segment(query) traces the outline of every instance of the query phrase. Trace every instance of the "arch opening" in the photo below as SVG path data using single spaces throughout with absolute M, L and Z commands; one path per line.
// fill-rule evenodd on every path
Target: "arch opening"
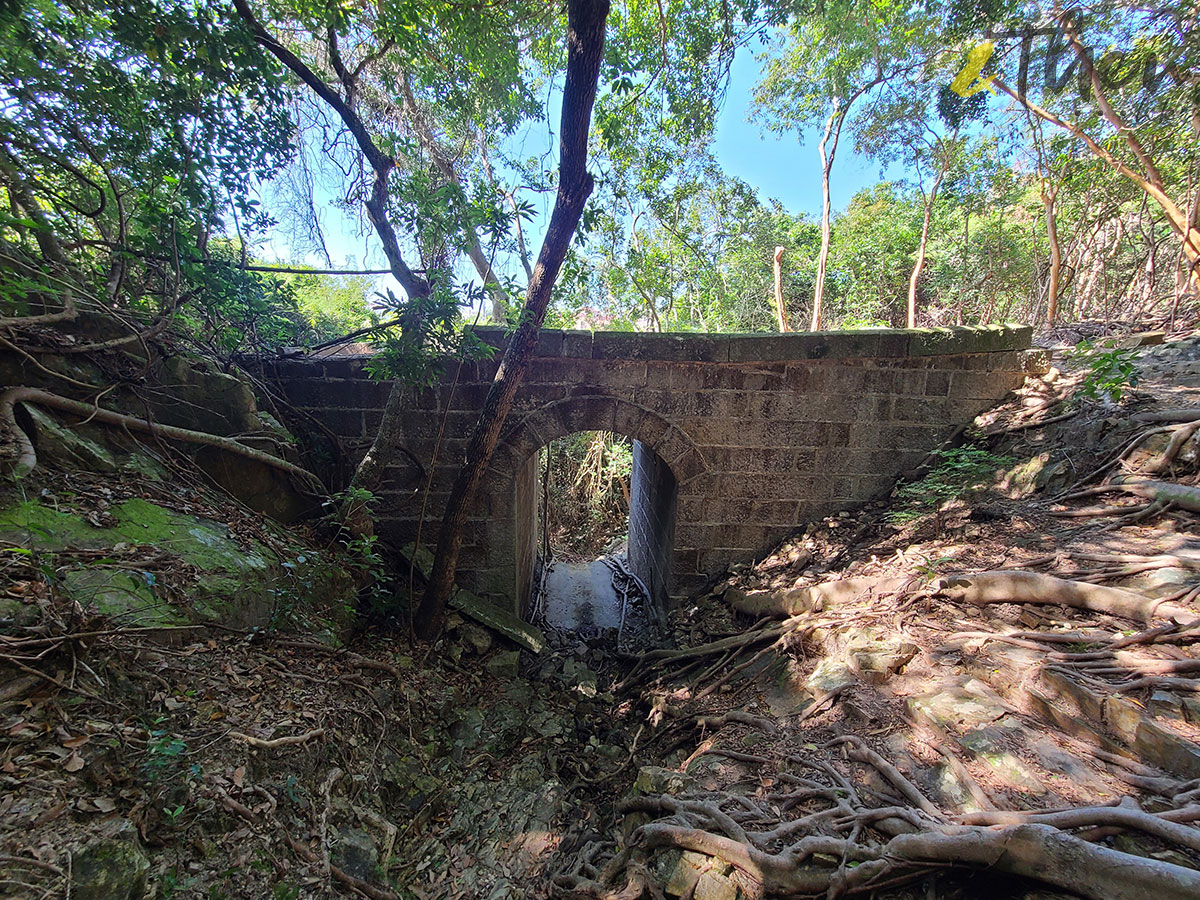
M 585 503 L 586 485 L 563 483 L 579 477 L 579 471 L 563 465 L 565 455 L 550 441 L 530 456 L 517 473 L 513 493 L 517 592 L 523 617 L 539 619 L 563 632 L 620 631 L 628 613 L 636 608 L 636 618 L 662 621 L 670 596 L 678 486 L 670 465 L 645 442 L 618 436 L 616 447 L 626 446 L 624 461 L 619 450 L 613 459 L 586 459 L 605 478 L 612 474 L 615 489 L 624 495 L 619 519 L 610 508 L 598 529 L 583 509 L 563 510 L 562 503 Z M 578 433 L 563 436 L 579 447 Z M 617 467 L 617 472 L 603 472 L 605 466 Z M 583 444 L 593 449 L 601 442 Z

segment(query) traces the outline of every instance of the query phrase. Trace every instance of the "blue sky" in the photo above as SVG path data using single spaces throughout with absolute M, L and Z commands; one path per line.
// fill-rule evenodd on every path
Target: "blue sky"
M 791 213 L 804 212 L 818 220 L 821 209 L 821 169 L 817 149 L 822 129 L 810 128 L 801 141 L 797 135 L 776 136 L 747 121 L 752 102 L 753 88 L 758 79 L 759 65 L 750 53 L 742 52 L 734 61 L 730 85 L 717 127 L 715 154 L 725 171 L 758 188 L 760 197 L 779 199 Z M 843 132 L 831 178 L 831 201 L 834 212 L 844 208 L 857 190 L 876 184 L 880 179 L 879 166 L 854 152 L 852 137 Z
M 717 124 L 714 153 L 724 170 L 758 189 L 760 197 L 778 199 L 791 213 L 806 212 L 815 220 L 819 219 L 821 206 L 821 174 L 817 146 L 822 133 L 816 127 L 805 134 L 802 142 L 795 134 L 779 136 L 763 131 L 759 125 L 748 121 L 754 86 L 759 76 L 759 65 L 750 51 L 742 50 L 732 68 L 731 81 Z M 364 235 L 359 224 L 329 203 L 338 188 L 336 184 L 316 184 L 327 247 L 335 267 L 361 267 L 380 268 L 386 265 L 374 235 L 368 227 Z M 851 136 L 844 133 L 830 182 L 833 211 L 842 210 L 857 191 L 880 181 L 879 165 L 855 153 Z M 278 262 L 302 261 L 313 266 L 324 266 L 324 260 L 314 253 L 300 260 L 279 234 L 262 249 L 265 258 Z M 518 155 L 542 153 L 547 143 L 547 124 L 543 122 L 532 123 L 519 139 Z M 553 196 L 548 194 L 537 197 L 524 195 L 540 208 L 541 215 L 526 226 L 526 240 L 535 255 Z M 551 98 L 550 115 L 557 129 L 557 98 Z M 545 163 L 552 167 L 558 159 L 550 155 Z M 889 177 L 898 177 L 898 172 L 888 171 Z

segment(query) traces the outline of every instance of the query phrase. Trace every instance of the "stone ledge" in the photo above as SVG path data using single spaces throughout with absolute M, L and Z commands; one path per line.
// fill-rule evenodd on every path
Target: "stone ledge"
M 533 352 L 533 359 L 647 360 L 706 363 L 729 363 L 946 356 L 1031 350 L 1032 328 L 1023 324 L 925 329 L 893 329 L 887 328 L 821 332 L 704 334 L 687 332 L 651 333 L 542 329 Z M 368 377 L 365 370 L 371 355 L 261 359 L 279 378 L 322 377 L 359 380 Z M 498 326 L 474 326 L 481 342 L 501 352 L 508 342 L 509 330 Z
M 916 329 L 911 332 L 909 355 L 922 356 L 1019 350 L 1029 349 L 1032 339 L 1032 327 L 1025 325 L 996 325 L 986 326 L 926 329 Z
M 883 328 L 846 331 L 742 334 L 606 332 L 542 329 L 533 357 L 605 360 L 657 360 L 682 362 L 727 363 L 937 356 L 1026 350 L 1031 346 L 1032 328 L 1023 324 L 929 329 L 895 329 Z M 509 331 L 499 326 L 475 326 L 475 332 L 482 342 L 500 351 L 507 343 Z

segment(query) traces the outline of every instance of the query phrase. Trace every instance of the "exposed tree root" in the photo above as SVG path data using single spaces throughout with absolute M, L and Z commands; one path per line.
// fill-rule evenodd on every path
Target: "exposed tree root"
M 1131 417 L 1133 421 L 1146 424 L 1161 423 L 1189 423 L 1200 419 L 1200 408 L 1178 408 L 1174 409 L 1155 410 L 1136 414 Z
M 831 741 L 827 746 L 845 746 L 848 757 L 853 760 L 871 765 L 893 785 L 899 790 L 906 800 L 927 815 L 937 819 L 941 819 L 941 813 L 934 804 L 930 801 L 897 769 L 872 750 L 858 736 L 846 735 Z
M 242 741 L 251 746 L 261 749 L 274 749 L 282 747 L 301 745 L 311 740 L 325 737 L 325 728 L 318 728 L 298 735 L 294 735 L 271 739 L 263 739 L 235 731 L 228 732 L 228 736 Z
M 765 893 L 782 896 L 860 893 L 878 889 L 883 884 L 917 876 L 926 865 L 971 867 L 1030 878 L 1100 900 L 1144 900 L 1149 897 L 1188 900 L 1200 893 L 1200 871 L 1096 846 L 1047 824 L 1027 823 L 997 826 L 940 826 L 925 821 L 915 833 L 897 834 L 881 844 L 821 834 L 808 834 L 778 852 L 762 851 L 749 837 L 743 840 L 699 827 L 655 821 L 637 828 L 631 842 L 638 848 L 674 847 L 713 856 L 732 866 Z M 898 810 L 882 809 L 862 817 L 879 828 Z M 699 808 L 674 806 L 676 813 L 695 813 Z M 719 827 L 710 818 L 707 827 Z M 1113 819 L 1125 821 L 1118 811 Z
M 799 621 L 788 621 L 778 624 L 769 624 L 753 628 L 745 632 L 694 647 L 678 649 L 662 649 L 652 650 L 635 656 L 625 655 L 625 658 L 634 660 L 635 664 L 623 681 L 613 687 L 614 691 L 626 690 L 642 681 L 650 674 L 652 663 L 674 664 L 752 647 L 767 641 L 773 641 L 785 634 L 799 629 L 803 624 Z
M 1074 510 L 1053 510 L 1048 514 L 1060 518 L 1093 518 L 1117 515 L 1122 516 L 1134 515 L 1143 513 L 1150 508 L 1151 504 L 1141 504 L 1133 506 L 1117 506 L 1097 507 Z
M 1135 806 L 1119 805 L 1115 806 L 1087 807 L 1053 812 L 1018 812 L 996 811 L 973 813 L 959 817 L 959 823 L 971 825 L 1006 825 L 1033 824 L 1050 825 L 1060 829 L 1070 829 L 1101 826 L 1117 826 L 1125 829 L 1136 830 L 1200 852 L 1200 829 L 1182 823 L 1200 818 L 1200 807 L 1196 806 L 1171 811 L 1163 816 L 1145 812 Z
M 1148 623 L 1157 615 L 1185 624 L 1200 619 L 1200 614 L 1181 606 L 1152 599 L 1129 590 L 1062 579 L 1053 576 L 1014 570 L 1000 570 L 984 573 L 949 576 L 938 580 L 934 586 L 937 592 L 952 599 L 980 605 L 991 603 L 1019 603 L 1066 606 L 1100 612 Z
M 73 293 L 70 287 L 66 287 L 62 292 L 63 308 L 60 312 L 24 316 L 8 317 L 10 316 L 0 317 L 0 328 L 10 328 L 51 325 L 75 320 L 78 316 L 78 312 Z M 11 262 L 13 258 L 5 256 L 7 262 Z
M 323 495 L 328 492 L 316 475 L 296 465 L 229 438 L 172 426 L 164 425 L 103 409 L 97 406 L 63 397 L 44 390 L 26 387 L 13 387 L 0 394 L 0 424 L 6 427 L 17 443 L 19 456 L 13 471 L 16 477 L 23 477 L 37 466 L 37 454 L 32 442 L 18 424 L 15 415 L 15 403 L 32 403 L 82 416 L 89 420 L 175 440 L 217 448 L 292 474 Z
M 865 596 L 891 594 L 907 590 L 913 579 L 902 577 L 883 578 L 859 577 L 782 591 L 743 591 L 737 588 L 729 588 L 724 595 L 725 600 L 735 611 L 754 616 L 789 617 L 848 604 Z
M 1200 488 L 1193 487 L 1170 482 L 1125 476 L 1113 479 L 1112 485 L 1116 489 L 1150 499 L 1157 503 L 1165 504 L 1169 503 L 1191 512 L 1200 512 Z
M 1023 431 L 1039 428 L 1071 419 L 1078 415 L 1082 410 L 1076 409 L 1035 421 L 1021 423 L 1001 428 L 985 431 L 985 437 L 990 438 L 1017 433 Z
M 1158 457 L 1142 467 L 1145 472 L 1152 474 L 1159 474 L 1169 471 L 1174 465 L 1185 444 L 1195 435 L 1200 426 L 1200 418 L 1177 427 L 1172 433 L 1167 446 Z

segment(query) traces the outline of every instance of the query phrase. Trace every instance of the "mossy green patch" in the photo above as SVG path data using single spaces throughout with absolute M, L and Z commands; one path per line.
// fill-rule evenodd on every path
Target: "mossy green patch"
M 57 552 L 69 549 L 105 549 L 113 546 L 114 542 L 109 531 L 93 526 L 76 516 L 41 504 L 35 501 L 24 501 L 12 507 L 0 511 L 0 542 L 19 545 L 36 551 Z
M 151 545 L 158 549 L 173 551 L 187 562 L 202 569 L 224 569 L 236 572 L 261 572 L 268 569 L 267 551 L 256 542 L 248 551 L 236 543 L 226 526 L 164 508 L 140 498 L 133 498 L 120 504 L 114 511 L 119 523 L 115 531 L 130 542 Z
M 155 594 L 153 582 L 148 574 L 127 569 L 97 566 L 68 570 L 63 576 L 62 587 L 69 595 L 79 600 L 88 602 L 100 613 L 122 624 L 134 621 L 143 626 L 185 624 L 189 617 Z
M 141 498 L 128 499 L 111 509 L 115 525 L 99 528 L 77 514 L 29 500 L 0 511 L 0 542 L 51 555 L 77 550 L 112 550 L 114 557 L 123 558 L 131 545 L 153 548 L 175 556 L 190 568 L 172 571 L 170 566 L 145 572 L 106 560 L 89 559 L 59 570 L 61 588 L 75 600 L 127 624 L 156 625 L 193 621 L 216 621 L 246 627 L 279 624 L 279 619 L 295 613 L 319 611 L 343 621 L 354 592 L 353 580 L 325 555 L 310 551 L 296 552 L 303 565 L 281 558 L 260 541 L 239 542 L 224 524 L 171 510 Z

